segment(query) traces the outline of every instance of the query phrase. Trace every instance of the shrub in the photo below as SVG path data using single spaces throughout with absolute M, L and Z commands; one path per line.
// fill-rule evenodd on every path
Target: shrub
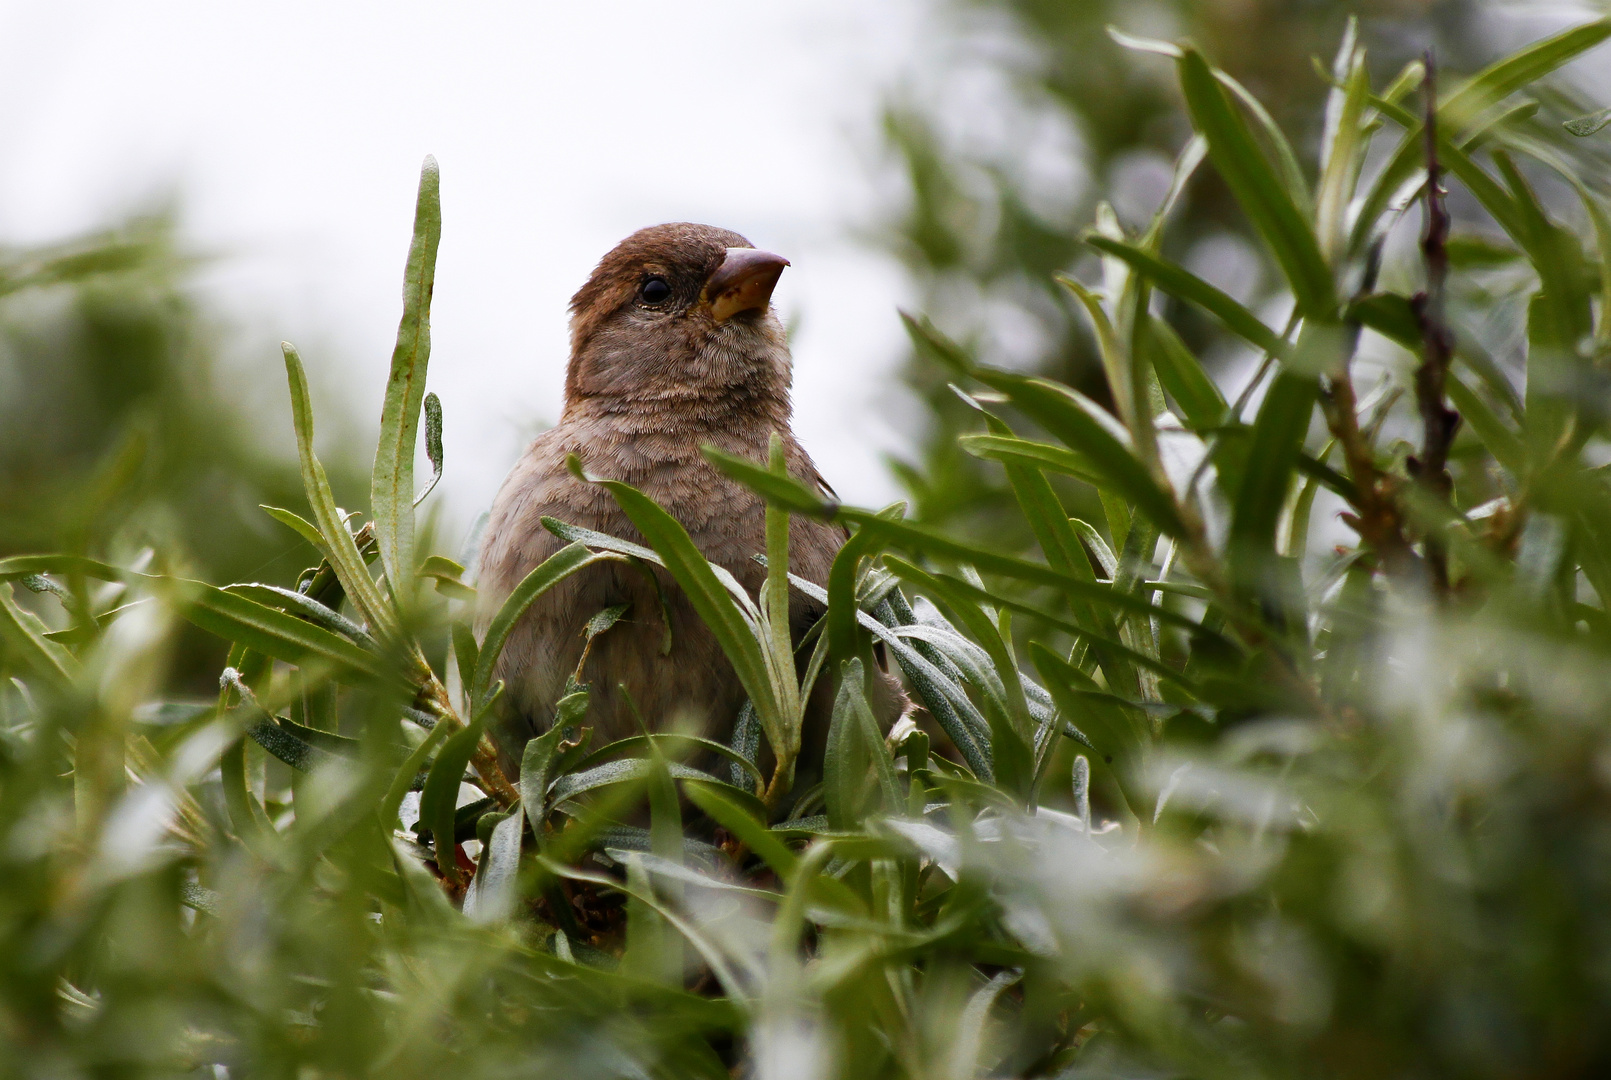
M 1195 135 L 1179 155 L 1176 194 L 1204 167 L 1215 169 L 1287 277 L 1292 313 L 1279 330 L 1162 254 L 1173 198 L 1138 236 L 1102 212 L 1086 240 L 1103 254 L 1102 288 L 1064 279 L 1096 328 L 1114 411 L 1052 380 L 986 367 L 916 317 L 912 336 L 980 417 L 962 448 L 1001 467 L 1043 558 L 1030 560 L 882 511 L 827 504 L 772 464 L 710 457 L 768 499 L 768 585 L 754 598 L 701 558 L 675 520 L 631 487 L 600 477 L 646 545 L 550 523 L 571 544 L 528 576 L 480 642 L 467 631 L 465 567 L 416 543 L 414 459 L 423 411 L 428 457 L 440 472 L 440 410 L 425 392 L 438 213 L 434 163 L 424 170 L 366 525 L 337 507 L 312 445 L 313 416 L 300 357 L 285 348 L 309 517 L 269 510 L 323 556 L 292 588 L 185 580 L 159 552 L 125 566 L 71 554 L 0 560 L 5 735 L 0 744 L 0 1031 L 15 1075 L 259 1074 L 764 1076 L 1596 1074 L 1607 1065 L 1608 836 L 1611 494 L 1602 462 L 1611 338 L 1611 220 L 1599 190 L 1538 138 L 1521 90 L 1611 34 L 1603 20 L 1528 47 L 1440 95 L 1423 64 L 1375 90 L 1351 34 L 1334 61 L 1323 157 L 1313 178 L 1255 99 L 1190 46 L 1138 43 L 1173 58 Z M 717 635 L 751 697 L 731 748 L 663 732 L 591 748 L 582 685 L 506 778 L 483 734 L 500 636 L 543 589 L 594 560 L 626 560 L 676 579 Z M 788 514 L 830 517 L 855 528 L 830 575 L 823 626 L 798 643 L 779 632 L 789 592 Z M 800 731 L 795 649 L 838 688 L 824 782 L 778 820 Z M 181 618 L 233 643 L 216 702 L 159 701 L 165 644 Z M 1258 377 L 1230 402 L 1170 324 L 1180 304 L 1198 308 L 1260 356 Z M 882 734 L 862 696 L 875 642 L 900 666 L 923 713 Z M 1450 235 L 1442 177 L 1474 196 L 1503 236 Z M 1536 197 L 1532 169 L 1553 170 L 1581 199 L 1584 229 L 1561 223 Z M 1526 367 L 1518 389 L 1484 309 L 1516 314 Z M 1311 552 L 1313 509 L 1330 499 L 1358 540 Z M 1387 245 L 1416 199 L 1425 223 L 1413 256 Z M 1067 516 L 1065 477 L 1095 493 L 1102 521 Z M 1355 357 L 1387 357 L 1387 383 L 1361 395 Z M 755 764 L 762 735 L 780 766 L 767 776 Z

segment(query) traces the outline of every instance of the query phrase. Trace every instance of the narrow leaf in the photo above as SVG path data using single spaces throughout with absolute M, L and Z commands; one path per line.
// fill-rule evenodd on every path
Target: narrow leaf
M 1085 242 L 1108 254 L 1121 259 L 1163 291 L 1200 308 L 1213 316 L 1230 330 L 1265 353 L 1282 357 L 1288 350 L 1288 344 L 1244 306 L 1224 292 L 1181 266 L 1138 246 L 1094 233 L 1086 233 Z
M 372 479 L 372 513 L 382 562 L 394 593 L 400 596 L 406 583 L 412 581 L 414 569 L 414 461 L 420 412 L 425 392 L 430 345 L 430 307 L 441 226 L 439 172 L 435 159 L 428 156 L 422 167 L 417 195 L 413 235 L 405 269 L 403 310 L 390 367 Z
M 1208 139 L 1210 158 L 1241 206 L 1275 256 L 1290 284 L 1299 310 L 1310 317 L 1329 318 L 1335 314 L 1336 302 L 1332 278 L 1316 239 L 1287 188 L 1273 170 L 1242 119 L 1231 104 L 1210 66 L 1195 49 L 1184 49 L 1178 63 L 1181 85 L 1195 128 Z
M 479 712 L 492 681 L 497 662 L 509 635 L 520 618 L 535 600 L 560 581 L 588 565 L 612 557 L 593 553 L 580 542 L 567 545 L 531 571 L 512 592 L 489 623 L 476 658 L 475 672 L 469 688 L 471 712 Z

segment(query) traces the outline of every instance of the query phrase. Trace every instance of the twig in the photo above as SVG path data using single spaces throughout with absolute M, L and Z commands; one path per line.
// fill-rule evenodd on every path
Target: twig
M 1359 427 L 1359 404 L 1351 376 L 1351 361 L 1362 329 L 1357 319 L 1344 323 L 1349 335 L 1341 354 L 1338 370 L 1328 374 L 1323 389 L 1321 406 L 1331 433 L 1341 447 L 1348 475 L 1355 490 L 1349 502 L 1355 512 L 1342 515 L 1345 521 L 1376 554 L 1385 570 L 1400 575 L 1413 567 L 1416 558 L 1404 536 L 1402 516 L 1397 505 L 1393 479 L 1378 468 L 1372 447 L 1373 439 Z M 1385 236 L 1371 245 L 1356 298 L 1363 298 L 1376 288 Z
M 1462 418 L 1444 403 L 1446 379 L 1453 352 L 1453 339 L 1445 319 L 1445 288 L 1448 272 L 1447 240 L 1451 221 L 1444 201 L 1438 152 L 1436 74 L 1433 55 L 1430 49 L 1425 53 L 1425 102 L 1424 139 L 1427 176 L 1423 194 L 1425 224 L 1421 244 L 1427 287 L 1412 299 L 1423 341 L 1423 358 L 1415 377 L 1417 403 L 1423 420 L 1422 452 L 1407 461 L 1410 473 L 1434 498 L 1447 503 L 1454 487 L 1447 469 L 1448 453 Z M 1426 559 L 1438 593 L 1447 594 L 1449 587 L 1447 553 L 1441 537 L 1430 533 L 1425 540 Z

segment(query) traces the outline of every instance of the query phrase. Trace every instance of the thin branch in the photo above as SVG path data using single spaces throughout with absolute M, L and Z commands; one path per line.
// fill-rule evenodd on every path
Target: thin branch
M 1451 221 L 1445 203 L 1437 145 L 1436 74 L 1433 55 L 1430 49 L 1425 55 L 1425 119 L 1423 124 L 1427 177 L 1423 191 L 1425 224 L 1421 244 L 1427 287 L 1411 300 L 1422 334 L 1423 356 L 1415 377 L 1416 397 L 1423 424 L 1422 452 L 1407 462 L 1411 474 L 1435 499 L 1446 503 L 1452 495 L 1453 483 L 1447 469 L 1448 453 L 1462 418 L 1445 403 L 1445 384 L 1453 353 L 1453 338 L 1446 321 L 1445 290 L 1449 264 L 1446 245 Z M 1425 541 L 1426 559 L 1438 593 L 1447 593 L 1449 587 L 1447 553 L 1440 537 L 1428 534 Z
M 1351 363 L 1362 328 L 1356 319 L 1344 323 L 1349 336 L 1342 351 L 1338 370 L 1328 374 L 1323 386 L 1322 407 L 1330 432 L 1339 444 L 1355 494 L 1348 500 L 1354 512 L 1342 514 L 1344 521 L 1358 533 L 1363 543 L 1376 553 L 1384 570 L 1396 575 L 1412 570 L 1416 557 L 1404 535 L 1403 520 L 1396 501 L 1395 481 L 1377 466 L 1370 436 L 1359 428 L 1359 404 L 1351 376 Z M 1385 235 L 1371 244 L 1356 298 L 1363 298 L 1375 289 L 1381 263 Z

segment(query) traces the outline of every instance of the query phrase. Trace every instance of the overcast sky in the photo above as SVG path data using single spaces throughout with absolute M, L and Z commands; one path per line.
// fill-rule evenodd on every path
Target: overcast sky
M 400 283 L 420 159 L 431 152 L 441 164 L 444 224 L 435 295 L 430 385 L 444 401 L 450 504 L 461 521 L 486 504 L 529 434 L 557 418 L 566 350 L 565 303 L 602 253 L 643 224 L 688 218 L 734 229 L 793 260 L 775 297 L 784 316 L 796 320 L 796 430 L 845 498 L 880 504 L 896 491 L 879 455 L 899 443 L 893 373 L 903 342 L 895 308 L 906 298 L 898 268 L 851 238 L 852 226 L 873 220 L 877 95 L 909 58 L 920 0 L 769 2 L 436 3 L 278 0 L 275 4 L 0 0 L 0 237 L 9 243 L 56 239 L 176 192 L 188 241 L 217 256 L 202 282 L 238 325 L 237 350 L 253 364 L 278 364 L 278 340 L 297 341 L 326 394 L 344 392 L 372 427 L 400 308 Z M 284 429 L 271 433 L 289 453 L 291 434 L 282 381 L 251 380 Z

